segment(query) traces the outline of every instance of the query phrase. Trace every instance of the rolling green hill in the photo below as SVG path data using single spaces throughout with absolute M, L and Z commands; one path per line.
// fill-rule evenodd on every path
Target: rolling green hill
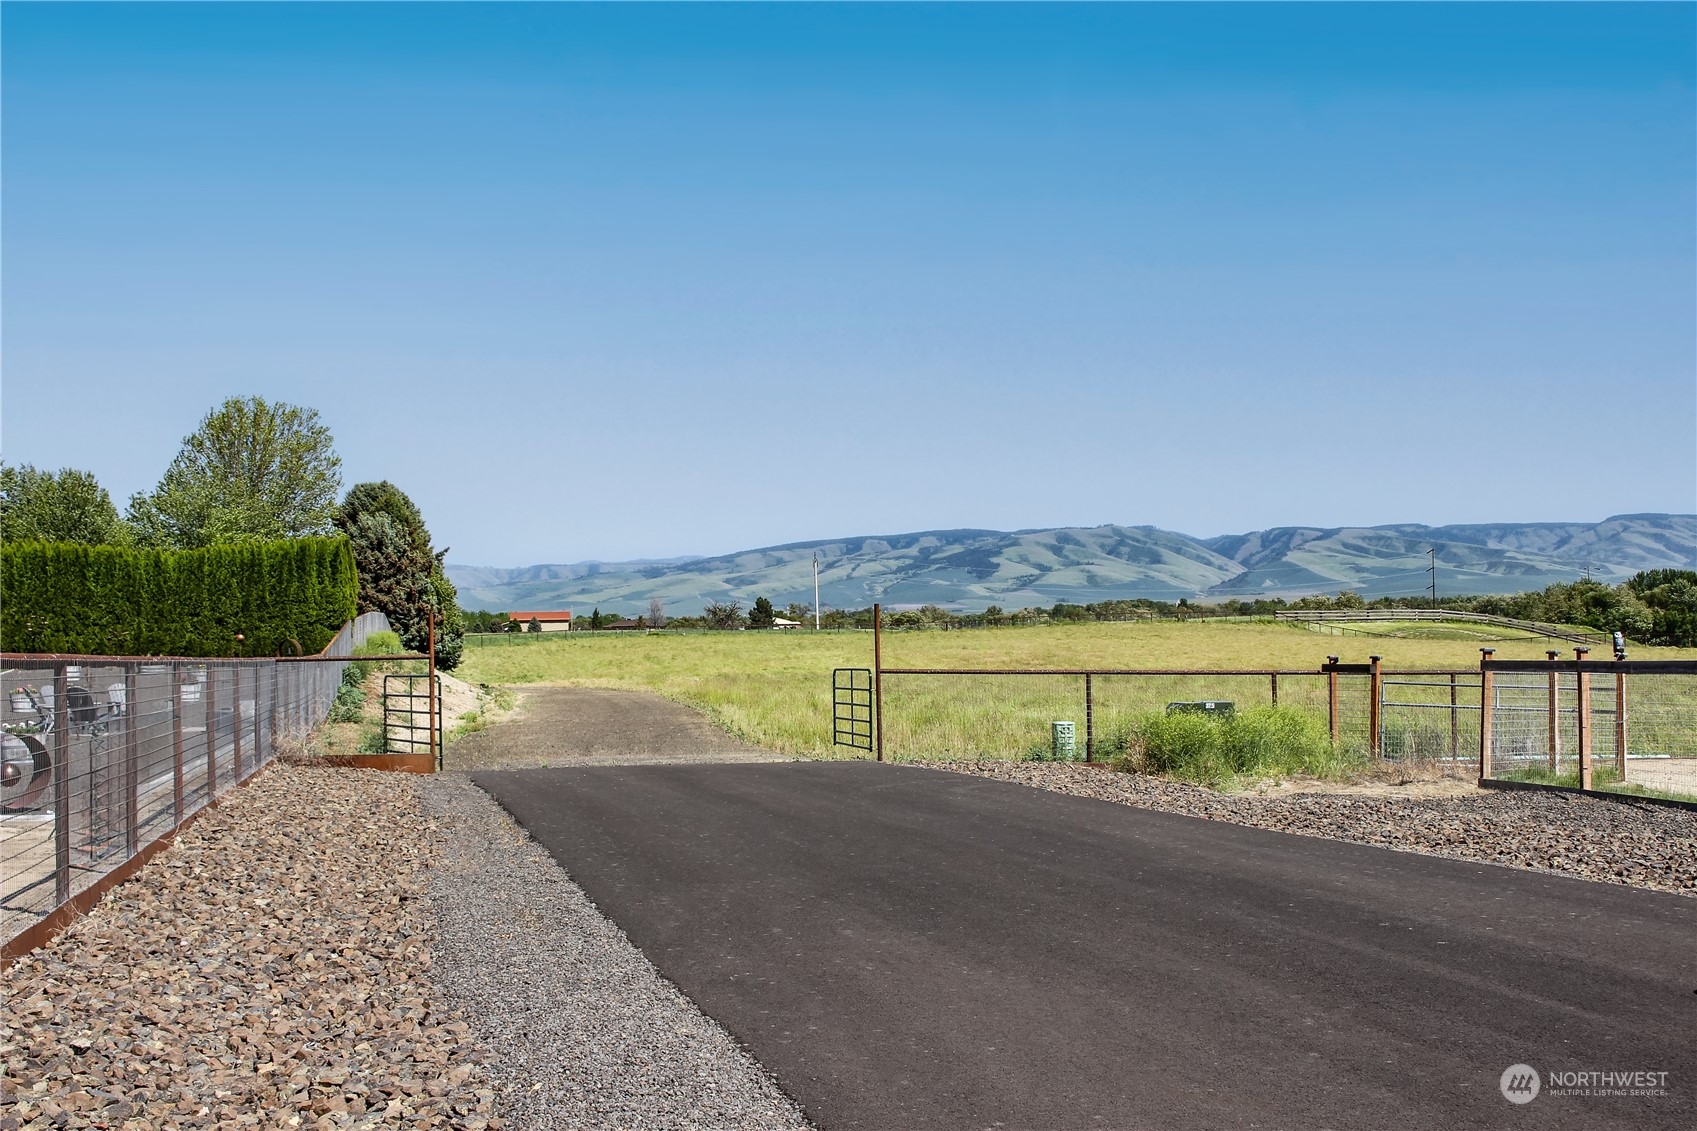
M 1329 528 L 1290 527 L 1204 539 L 1150 527 L 1109 526 L 1024 531 L 952 530 L 798 543 L 708 558 L 534 566 L 511 570 L 448 564 L 463 606 L 495 610 L 563 608 L 637 614 L 657 595 L 672 615 L 694 615 L 709 600 L 769 598 L 777 605 L 812 602 L 812 559 L 819 556 L 822 600 L 828 607 L 859 608 L 876 601 L 895 607 L 933 603 L 964 610 L 1134 598 L 1211 600 L 1332 593 L 1349 587 L 1369 598 L 1425 592 L 1429 548 L 1438 549 L 1440 594 L 1516 593 L 1583 576 L 1618 582 L 1645 568 L 1692 568 L 1697 558 L 1697 515 L 1617 515 L 1602 522 Z

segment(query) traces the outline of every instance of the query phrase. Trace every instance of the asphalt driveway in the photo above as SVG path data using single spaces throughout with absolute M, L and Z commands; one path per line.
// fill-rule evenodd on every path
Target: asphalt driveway
M 920 768 L 858 763 L 601 767 L 478 773 L 473 779 L 504 805 L 671 980 L 747 1045 L 822 1128 L 1044 1128 L 1693 1127 L 1697 1116 L 1697 900 L 1158 813 Z M 1662 1072 L 1663 1095 L 1560 1095 L 1554 1072 Z M 1506 1101 L 1498 1081 L 1517 1062 L 1539 1071 L 1544 1093 L 1523 1106 Z

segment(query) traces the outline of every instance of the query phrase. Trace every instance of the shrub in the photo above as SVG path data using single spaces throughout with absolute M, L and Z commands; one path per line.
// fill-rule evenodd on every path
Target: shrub
M 1271 777 L 1298 774 L 1327 777 L 1339 775 L 1356 761 L 1333 746 L 1323 719 L 1291 708 L 1258 707 L 1224 718 L 1188 713 L 1149 713 L 1108 739 L 1117 769 L 1166 773 L 1180 779 L 1215 786 L 1226 785 L 1238 776 Z
M 184 551 L 34 542 L 0 547 L 0 636 L 11 651 L 128 655 L 207 656 L 261 656 L 320 652 L 354 613 L 357 581 L 348 542 L 339 538 L 308 538 L 273 542 L 248 542 Z

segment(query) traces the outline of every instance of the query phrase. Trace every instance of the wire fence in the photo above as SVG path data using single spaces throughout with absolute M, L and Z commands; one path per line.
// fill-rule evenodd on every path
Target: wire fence
M 1490 733 L 1484 776 L 1606 786 L 1638 786 L 1661 792 L 1697 796 L 1697 664 L 1679 661 L 1638 663 L 1548 661 L 1492 661 L 1488 696 Z
M 876 699 L 876 738 L 864 741 L 838 718 L 839 741 L 894 760 L 1051 758 L 1061 735 L 1077 735 L 1076 754 L 1082 760 L 1104 762 L 1130 750 L 1139 726 L 1152 714 L 1177 710 L 1240 711 L 1272 705 L 1325 720 L 1336 748 L 1381 763 L 1422 764 L 1448 776 L 1530 780 L 1618 789 L 1623 786 L 1697 798 L 1697 661 L 1493 661 L 1475 669 L 1385 669 L 1379 664 L 1339 664 L 1334 657 L 1317 670 L 998 670 L 877 668 L 864 673 Z
M 1366 673 L 1263 669 L 1228 671 L 1125 670 L 1041 671 L 881 668 L 881 685 L 879 716 L 885 750 L 894 759 L 1039 757 L 1050 751 L 1053 723 L 1070 723 L 1079 738 L 1078 755 L 1089 761 L 1104 760 L 1124 751 L 1138 720 L 1181 704 L 1208 704 L 1227 712 L 1271 705 L 1310 713 L 1330 726 L 1340 746 L 1365 752 L 1371 745 L 1370 677 Z
M 319 656 L 290 659 L 176 659 L 5 654 L 0 657 L 0 901 L 0 932 L 7 954 L 62 907 L 96 897 L 113 875 L 218 797 L 274 760 L 281 744 L 303 737 L 329 714 L 348 656 L 368 635 L 390 627 L 381 613 L 368 613 L 349 623 Z

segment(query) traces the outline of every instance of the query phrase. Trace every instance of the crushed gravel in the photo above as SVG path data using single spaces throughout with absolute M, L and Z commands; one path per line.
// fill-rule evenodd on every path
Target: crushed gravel
M 1329 792 L 1271 796 L 1225 793 L 1155 777 L 1068 764 L 985 761 L 914 763 L 1084 797 L 1297 834 L 1323 837 L 1460 859 L 1478 861 L 1697 896 L 1697 813 L 1660 806 L 1556 793 L 1482 790 L 1449 797 L 1379 797 Z
M 188 827 L 170 847 L 59 937 L 6 971 L 0 1022 L 0 1127 L 334 1127 L 499 1128 L 482 1054 L 465 1021 L 442 1007 L 430 983 L 432 916 L 425 875 L 435 847 L 412 780 L 402 775 L 275 766 Z
M 810 1127 L 802 1113 L 749 1054 L 659 973 L 539 845 L 463 774 L 447 773 L 419 781 L 425 809 L 442 837 L 438 866 L 430 872 L 430 891 L 439 919 L 437 957 L 431 974 L 448 999 L 501 1054 L 489 1066 L 501 1114 L 523 1128 L 653 1128 L 797 1131 Z

